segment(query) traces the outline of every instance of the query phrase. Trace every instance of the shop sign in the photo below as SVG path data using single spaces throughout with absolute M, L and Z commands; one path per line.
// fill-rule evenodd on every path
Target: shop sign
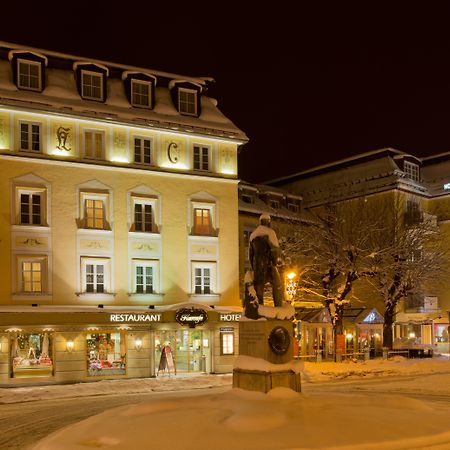
M 161 322 L 161 314 L 110 314 L 110 321 L 113 322 L 123 323 L 134 322 L 138 323 L 145 322 Z
M 228 322 L 235 321 L 239 321 L 241 317 L 241 314 L 220 314 L 220 321 L 224 321 Z
M 189 327 L 193 328 L 197 325 L 201 325 L 205 323 L 208 318 L 207 314 L 204 310 L 198 309 L 193 309 L 185 308 L 178 310 L 175 317 L 176 321 L 182 325 L 189 325 Z

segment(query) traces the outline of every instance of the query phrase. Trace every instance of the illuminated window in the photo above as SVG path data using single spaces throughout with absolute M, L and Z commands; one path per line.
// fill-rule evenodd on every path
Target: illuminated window
M 233 355 L 234 353 L 234 333 L 232 332 L 222 332 L 221 335 L 221 355 Z
M 97 333 L 87 334 L 86 338 L 87 358 L 87 375 L 90 377 L 126 375 L 126 337 L 124 333 L 117 332 L 115 333 Z
M 80 192 L 80 211 L 81 215 L 79 223 L 80 223 L 80 228 L 103 230 L 110 230 L 109 219 L 109 195 L 106 193 Z
M 131 105 L 139 107 L 152 108 L 151 101 L 151 95 L 152 83 L 144 81 L 132 79 L 131 82 Z
M 32 294 L 45 293 L 47 286 L 47 256 L 21 255 L 17 257 L 18 279 L 18 291 L 22 293 Z
M 206 295 L 215 293 L 216 289 L 216 262 L 199 262 L 192 262 L 193 279 L 192 292 L 195 294 Z
M 20 151 L 27 151 L 37 153 L 41 153 L 41 124 L 37 123 L 29 122 L 20 122 Z
M 217 210 L 217 206 L 212 197 L 205 193 L 200 193 L 206 200 L 197 200 L 191 199 L 190 202 L 190 221 L 189 219 L 190 234 L 200 236 L 218 236 Z
M 210 148 L 205 146 L 193 145 L 193 166 L 194 170 L 210 171 L 210 162 L 209 164 L 210 158 L 209 154 L 210 152 Z
M 197 115 L 197 91 L 184 88 L 179 88 L 178 95 L 178 104 L 179 108 L 178 109 L 180 113 L 190 115 Z
M 18 80 L 17 78 L 18 87 L 22 89 L 40 91 L 42 90 L 41 73 L 41 63 L 33 61 L 18 59 L 17 62 L 17 70 Z
M 151 139 L 145 138 L 140 138 L 136 137 L 134 140 L 134 159 L 135 163 L 151 165 Z
M 96 72 L 81 70 L 81 94 L 84 99 L 89 99 L 94 100 L 103 101 L 103 74 Z
M 82 291 L 85 293 L 106 293 L 110 291 L 109 285 L 110 281 L 110 263 L 109 258 L 92 258 L 82 257 Z
M 84 156 L 87 158 L 100 160 L 104 159 L 104 131 L 88 130 L 84 130 Z
M 193 230 L 194 234 L 201 235 L 211 235 L 211 220 L 210 209 L 202 208 L 194 208 L 194 226 Z
M 406 161 L 404 161 L 404 171 L 406 176 L 411 179 L 415 181 L 420 181 L 420 175 L 419 166 L 416 164 Z

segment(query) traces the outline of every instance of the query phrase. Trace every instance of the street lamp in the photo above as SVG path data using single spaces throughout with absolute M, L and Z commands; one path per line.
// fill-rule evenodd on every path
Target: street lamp
M 295 296 L 297 289 L 297 274 L 295 271 L 291 270 L 286 273 L 285 287 L 286 297 L 288 301 L 292 301 Z

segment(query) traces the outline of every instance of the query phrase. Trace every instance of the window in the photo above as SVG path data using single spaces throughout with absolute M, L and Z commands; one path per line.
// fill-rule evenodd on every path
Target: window
M 147 294 L 152 294 L 157 290 L 155 285 L 157 273 L 157 261 L 139 260 L 135 259 L 137 260 L 133 260 L 134 276 L 134 293 Z
M 234 355 L 234 333 L 232 332 L 221 332 L 221 355 Z
M 21 89 L 40 91 L 42 90 L 41 73 L 41 63 L 22 59 L 18 59 L 17 62 L 18 87 Z
M 241 200 L 246 203 L 249 204 L 253 204 L 253 196 L 249 194 L 241 194 Z
M 39 123 L 25 122 L 20 122 L 20 150 L 38 153 L 41 152 L 41 126 Z
M 126 375 L 126 338 L 125 333 L 117 332 L 115 333 L 97 333 L 87 334 L 86 338 L 87 358 L 87 374 L 92 377 L 101 376 L 107 376 Z
M 25 255 L 17 257 L 18 275 L 18 291 L 22 293 L 31 294 L 45 293 L 47 286 L 47 256 Z
M 82 257 L 82 291 L 85 293 L 92 293 L 99 294 L 109 292 L 109 278 L 110 280 L 109 272 L 110 268 L 109 259 L 93 258 L 86 258 Z
M 205 295 L 214 294 L 216 289 L 215 287 L 216 271 L 216 262 L 202 262 L 192 262 L 192 274 L 193 278 L 192 283 L 192 293 L 200 295 Z
M 139 107 L 151 108 L 151 92 L 152 84 L 149 82 L 132 79 L 131 82 L 131 105 Z
M 20 204 L 19 223 L 22 225 L 42 225 L 44 221 L 43 219 L 44 215 L 43 212 L 44 206 L 43 191 L 26 191 L 19 188 L 18 196 L 19 194 L 19 206 Z
M 209 147 L 194 145 L 193 150 L 193 166 L 194 170 L 199 170 L 206 171 L 210 170 L 209 159 L 209 151 L 210 151 Z
M 280 205 L 280 202 L 277 200 L 270 200 L 269 203 L 270 207 L 274 208 L 275 209 L 279 209 Z
M 84 155 L 86 158 L 95 159 L 99 160 L 104 159 L 104 131 L 85 130 L 84 135 Z
M 183 114 L 193 115 L 197 115 L 197 91 L 183 88 L 179 88 L 178 95 L 179 106 L 178 111 Z
M 103 230 L 110 230 L 109 219 L 108 221 L 109 211 L 109 195 L 106 193 L 80 192 L 80 211 L 81 215 L 80 220 L 80 228 Z
M 83 98 L 102 101 L 103 99 L 103 74 L 96 72 L 81 70 L 81 93 Z
M 194 234 L 199 235 L 210 235 L 212 230 L 211 229 L 211 214 L 210 209 L 202 208 L 194 208 L 194 226 L 193 230 Z
M 155 217 L 157 212 L 157 198 L 135 195 L 137 196 L 131 196 L 131 200 L 132 214 L 130 231 L 135 232 L 147 232 L 158 233 L 158 226 L 155 221 Z
M 294 203 L 288 202 L 287 206 L 289 211 L 293 212 L 294 213 L 298 213 L 299 211 L 299 207 L 298 205 Z
M 146 138 L 142 138 L 134 137 L 134 159 L 135 163 L 144 164 L 151 164 L 151 139 Z
M 406 204 L 405 221 L 406 225 L 415 225 L 421 222 L 422 222 L 423 218 L 422 211 L 421 211 L 419 203 L 413 200 L 408 200 Z
M 419 181 L 420 179 L 419 167 L 417 164 L 406 161 L 404 161 L 404 171 L 406 176 L 411 179 L 415 181 Z

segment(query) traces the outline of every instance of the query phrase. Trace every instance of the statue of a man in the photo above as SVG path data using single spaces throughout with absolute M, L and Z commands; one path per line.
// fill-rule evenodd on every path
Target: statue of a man
M 281 278 L 277 266 L 281 264 L 280 251 L 278 239 L 275 232 L 270 226 L 271 219 L 268 214 L 262 214 L 259 219 L 260 225 L 250 234 L 249 253 L 250 262 L 253 272 L 253 284 L 259 304 L 263 304 L 264 287 L 267 282 L 271 283 L 274 306 L 282 306 L 283 298 L 283 292 Z

